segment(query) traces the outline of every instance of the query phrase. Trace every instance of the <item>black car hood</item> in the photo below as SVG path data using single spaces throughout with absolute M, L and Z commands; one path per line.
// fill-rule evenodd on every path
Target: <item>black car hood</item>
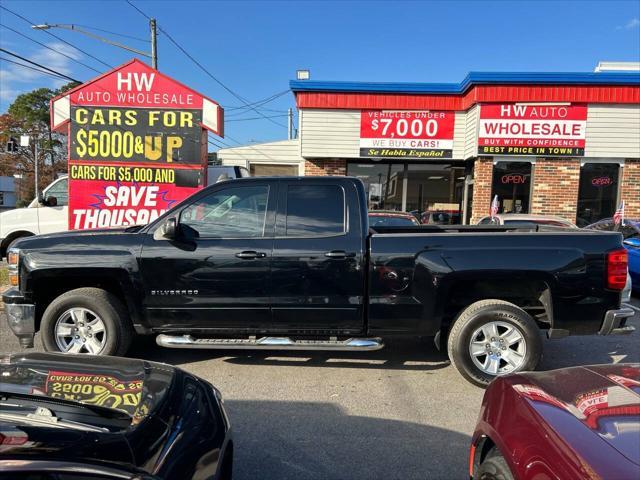
M 104 357 L 87 355 L 72 355 L 41 353 L 27 353 L 0 357 L 0 392 L 43 396 L 123 411 L 131 416 L 133 425 L 137 424 L 146 416 L 150 415 L 161 402 L 173 382 L 175 369 L 169 366 L 136 359 L 110 357 L 107 361 Z
M 137 470 L 150 449 L 140 450 L 140 445 L 146 445 L 150 438 L 158 439 L 165 435 L 167 427 L 164 417 L 178 378 L 178 370 L 170 366 L 136 359 L 82 355 L 71 355 L 39 353 L 0 356 L 0 395 L 7 404 L 24 404 L 22 398 L 32 400 L 44 396 L 55 401 L 40 402 L 46 408 L 56 409 L 55 404 L 81 404 L 100 411 L 108 409 L 111 414 L 125 420 L 120 429 L 98 431 L 74 429 L 63 425 L 38 425 L 25 419 L 6 416 L 1 421 L 0 430 L 3 440 L 0 444 L 0 460 L 35 460 L 72 461 L 76 460 L 119 465 L 124 468 Z

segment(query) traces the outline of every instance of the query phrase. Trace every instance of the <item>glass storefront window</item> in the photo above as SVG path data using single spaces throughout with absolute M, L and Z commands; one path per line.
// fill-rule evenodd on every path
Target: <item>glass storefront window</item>
M 615 211 L 616 207 L 618 188 L 619 174 L 620 166 L 616 163 L 586 163 L 581 168 L 578 198 L 577 219 L 577 226 L 583 227 L 596 222 L 601 219 L 611 217 Z
M 348 163 L 347 175 L 356 177 L 364 181 L 369 210 L 391 210 L 412 212 L 422 223 L 433 224 L 462 224 L 463 196 L 465 181 L 465 167 L 451 164 L 377 163 Z M 404 190 L 406 175 L 406 193 Z
M 493 168 L 492 189 L 491 200 L 497 195 L 499 203 L 499 209 L 498 213 L 529 213 L 529 203 L 531 190 L 532 166 L 531 162 L 497 162 Z M 488 212 L 489 206 L 486 207 Z
M 403 180 L 404 164 L 384 163 L 348 163 L 347 175 L 356 177 L 363 181 L 367 196 L 369 210 L 390 210 L 401 211 L 403 203 Z
M 465 166 L 454 166 L 450 164 L 408 164 L 408 178 L 406 210 L 420 218 L 423 224 L 462 224 L 462 207 L 465 172 Z

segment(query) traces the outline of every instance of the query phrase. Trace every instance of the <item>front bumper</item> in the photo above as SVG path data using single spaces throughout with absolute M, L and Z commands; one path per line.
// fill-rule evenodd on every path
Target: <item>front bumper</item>
M 19 340 L 21 346 L 25 348 L 29 348 L 34 346 L 35 325 L 35 304 L 21 303 L 24 299 L 17 289 L 11 289 L 3 294 L 3 300 L 5 304 L 5 312 L 8 325 Z
M 633 316 L 635 312 L 630 308 L 624 307 L 617 310 L 610 310 L 605 314 L 605 318 L 598 335 L 608 335 L 629 334 L 635 331 L 635 327 L 626 324 L 626 319 Z

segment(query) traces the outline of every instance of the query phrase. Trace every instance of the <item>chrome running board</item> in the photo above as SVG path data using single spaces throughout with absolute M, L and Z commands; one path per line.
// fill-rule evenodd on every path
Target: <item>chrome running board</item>
M 252 337 L 241 339 L 197 338 L 190 335 L 173 335 L 161 334 L 157 336 L 156 341 L 159 346 L 170 348 L 222 349 L 254 349 L 277 350 L 318 350 L 341 351 L 371 351 L 383 348 L 384 344 L 381 338 L 351 338 L 344 340 L 333 339 L 325 340 L 312 340 L 302 339 L 296 340 L 285 337 Z

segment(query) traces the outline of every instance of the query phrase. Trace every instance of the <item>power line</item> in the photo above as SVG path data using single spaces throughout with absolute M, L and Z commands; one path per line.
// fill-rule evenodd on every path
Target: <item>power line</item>
M 215 146 L 216 147 L 221 148 L 225 148 L 221 145 L 219 145 L 210 139 L 209 138 L 208 143 Z
M 74 58 L 47 45 L 12 28 L 4 24 L 0 24 L 3 27 L 10 30 L 19 35 L 39 45 L 44 47 L 73 61 L 78 63 L 83 66 L 93 71 L 98 73 L 102 73 L 102 72 Z
M 151 17 L 150 17 L 129 0 L 126 0 L 128 4 L 149 20 L 151 20 Z
M 225 137 L 234 142 L 240 146 L 247 148 L 249 148 L 257 152 L 265 157 L 275 161 L 277 162 L 277 159 L 276 159 L 270 155 L 250 144 L 244 145 L 242 145 L 239 141 L 228 135 Z M 234 148 L 236 147 L 232 147 L 230 148 Z
M 204 67 L 180 45 L 159 25 L 159 30 L 164 33 L 171 42 L 190 59 L 206 74 L 221 86 L 235 97 L 242 102 L 246 104 L 247 107 L 254 111 L 259 115 L 279 126 L 286 127 L 286 125 L 275 121 L 271 119 L 266 116 L 255 107 L 251 106 L 248 101 L 238 94 L 232 90 L 219 80 Z
M 64 78 L 57 74 L 52 73 L 27 65 L 22 64 L 4 57 L 0 57 L 0 60 L 6 62 L 10 63 L 38 72 L 38 73 L 51 76 L 55 78 Z
M 254 107 L 250 105 L 248 101 L 230 88 L 217 78 L 199 62 L 185 49 L 165 30 L 158 24 L 158 29 L 186 56 L 204 72 L 208 76 L 212 79 L 228 92 L 243 103 L 249 108 L 270 121 L 275 124 L 287 128 L 284 124 L 277 122 L 272 119 L 268 118 Z M 143 12 L 143 11 L 133 4 L 130 0 L 126 0 L 128 4 L 148 19 L 151 18 Z
M 81 27 L 92 30 L 100 31 L 105 33 L 109 33 L 109 34 L 131 39 L 142 42 L 149 43 L 150 43 L 150 40 L 130 35 L 120 33 L 96 27 L 89 26 L 85 25 L 75 24 L 76 26 Z
M 108 64 L 91 54 L 83 50 L 60 37 L 54 34 L 47 30 L 40 30 L 43 32 L 53 37 L 69 46 L 86 55 L 90 57 L 109 68 L 113 68 L 113 66 Z M 10 13 L 19 18 L 30 25 L 34 25 L 34 23 L 25 17 L 1 5 L 0 4 L 0 8 Z
M 2 52 L 34 65 L 50 72 L 64 78 L 78 83 L 82 83 L 82 82 L 52 69 L 35 62 L 26 58 L 11 52 L 3 48 L 0 48 L 0 52 Z
M 225 142 L 219 138 L 215 138 L 215 141 L 221 144 L 226 147 L 231 148 L 233 148 L 233 146 Z M 208 140 L 212 140 L 210 139 L 208 138 Z
M 275 118 L 287 117 L 289 115 L 287 114 L 279 114 L 281 115 L 276 115 L 259 117 L 239 118 L 229 119 L 225 121 L 227 122 L 234 122 L 245 121 L 266 119 Z
M 227 110 L 236 110 L 245 109 L 249 106 L 254 106 L 259 107 L 279 98 L 285 94 L 289 93 L 289 89 L 279 92 L 263 99 L 258 101 L 252 102 L 246 105 L 240 106 L 225 106 L 224 108 Z

